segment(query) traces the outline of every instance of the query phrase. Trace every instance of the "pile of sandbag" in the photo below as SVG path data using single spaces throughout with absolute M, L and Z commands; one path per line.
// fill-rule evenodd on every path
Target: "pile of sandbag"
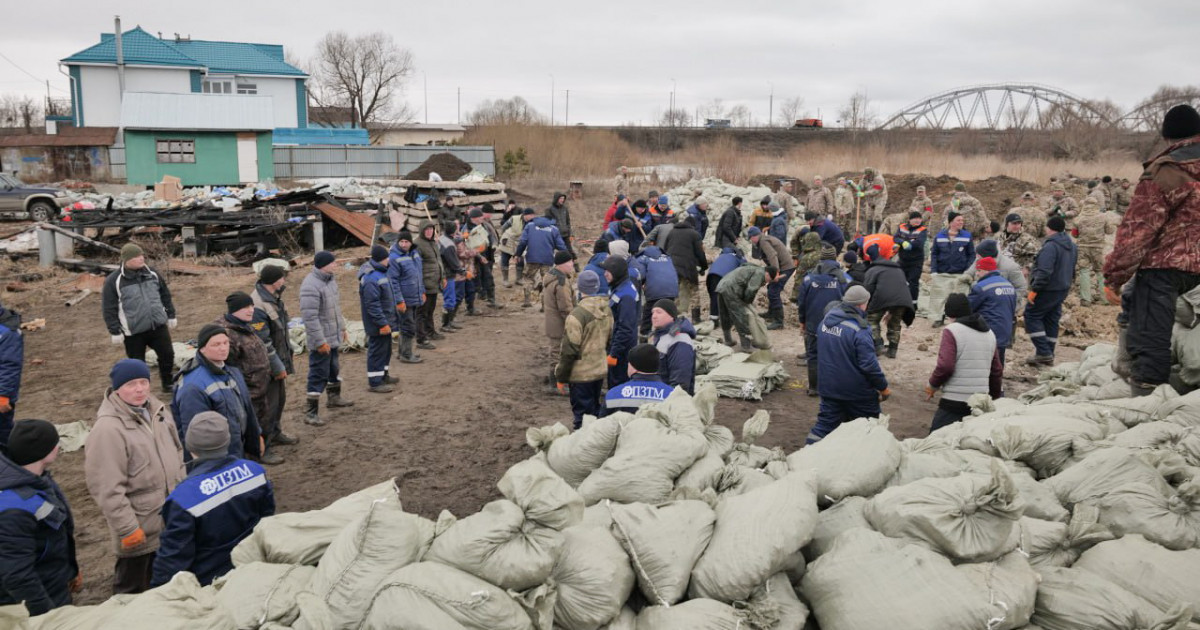
M 0 608 L 0 625 L 29 630 L 68 628 L 207 628 L 265 630 L 415 629 L 594 630 L 821 630 L 896 629 L 1182 630 L 1200 624 L 1200 432 L 1189 396 L 1159 396 L 1157 400 L 1052 401 L 1036 404 L 978 398 L 971 401 L 976 415 L 922 439 L 896 440 L 885 417 L 847 421 L 819 442 L 792 452 L 762 444 L 771 416 L 761 409 L 743 424 L 739 435 L 715 421 L 716 387 L 703 384 L 693 398 L 678 389 L 665 401 L 601 418 L 587 417 L 576 432 L 560 424 L 528 429 L 526 439 L 535 454 L 509 468 L 497 484 L 501 497 L 461 519 L 444 511 L 435 522 L 404 511 L 394 482 L 374 485 L 317 511 L 268 517 L 233 550 L 234 570 L 204 588 L 187 572 L 143 595 L 117 596 L 98 606 L 68 607 L 29 620 L 21 608 Z M 1080 370 L 1074 366 L 1060 372 L 1069 380 Z
M 733 197 L 740 197 L 743 201 L 741 208 L 742 212 L 742 225 L 747 225 L 751 215 L 758 206 L 761 199 L 772 194 L 771 190 L 765 186 L 751 187 L 740 187 L 727 183 L 716 177 L 693 178 L 681 185 L 666 191 L 670 205 L 677 213 L 692 205 L 697 198 L 702 197 L 710 203 L 708 215 L 710 228 L 707 235 L 703 235 L 705 247 L 714 248 L 715 231 L 720 215 L 731 206 Z

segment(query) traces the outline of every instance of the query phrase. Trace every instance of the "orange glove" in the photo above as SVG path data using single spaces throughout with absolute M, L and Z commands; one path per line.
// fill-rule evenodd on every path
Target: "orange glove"
M 469 280 L 473 280 L 475 276 L 474 272 L 469 270 L 466 274 L 466 279 Z
M 331 346 L 327 343 L 323 343 L 316 349 L 318 353 L 323 354 L 329 354 L 331 350 Z
M 931 400 L 934 398 L 936 391 L 932 386 L 926 385 L 924 388 L 924 393 L 926 397 L 926 400 Z
M 609 367 L 613 367 L 617 366 L 619 362 L 617 358 L 612 356 L 607 356 L 607 364 Z
M 557 385 L 557 391 L 562 395 L 569 395 L 568 384 L 559 382 Z
M 391 335 L 392 331 L 389 325 L 387 325 L 380 327 L 379 332 L 380 336 Z
M 1104 291 L 1106 300 L 1111 304 L 1117 306 L 1121 306 L 1121 297 L 1118 291 L 1109 286 L 1105 286 Z M 5 405 L 7 403 L 7 399 L 0 399 L 5 401 Z
M 1035 299 L 1036 299 L 1037 293 L 1036 291 L 1030 291 L 1027 295 L 1027 301 L 1030 303 L 1034 303 Z
M 407 310 L 407 306 L 405 302 L 400 303 L 396 305 L 396 310 L 401 313 L 405 313 Z
M 10 401 L 9 397 L 0 397 L 0 413 L 6 413 L 12 411 L 13 408 Z
M 70 581 L 68 586 L 71 593 L 76 593 L 80 591 L 82 587 L 82 577 L 81 573 L 77 573 L 77 575 Z
M 121 545 L 124 550 L 132 549 L 141 545 L 146 542 L 145 534 L 142 528 L 138 527 L 134 532 L 121 539 Z
M 283 370 L 278 374 L 274 377 L 276 381 L 277 380 L 281 381 L 286 379 L 288 375 L 287 371 Z
M 265 438 L 260 435 L 259 440 L 259 455 L 263 454 L 266 450 L 265 445 Z
M 891 394 L 890 388 L 886 388 L 879 392 L 879 398 L 880 402 L 886 401 L 890 398 Z

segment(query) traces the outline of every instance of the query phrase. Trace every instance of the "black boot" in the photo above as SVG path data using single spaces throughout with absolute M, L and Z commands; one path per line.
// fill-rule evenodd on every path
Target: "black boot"
M 806 393 L 809 397 L 816 397 L 819 395 L 818 388 L 818 374 L 814 365 L 813 368 L 808 370 L 808 385 Z
M 370 385 L 368 391 L 372 393 L 390 393 L 394 391 L 394 387 L 386 382 L 377 385 L 371 386 Z
M 435 345 L 427 340 L 417 340 L 416 345 L 417 348 L 425 350 L 432 350 L 437 349 Z M 415 362 L 413 361 L 404 361 L 407 362 Z
M 691 310 L 691 319 L 694 325 L 700 322 L 701 315 L 701 311 L 699 307 L 693 307 Z
M 306 399 L 306 406 L 305 410 L 304 423 L 313 426 L 323 426 L 326 424 L 319 416 L 319 396 L 308 395 Z
M 881 339 L 877 339 L 874 343 L 874 348 L 876 356 L 882 356 L 884 353 L 885 347 L 884 343 Z
M 276 465 L 281 464 L 285 461 L 283 456 L 274 451 L 268 444 L 266 449 L 259 458 L 259 463 L 266 465 Z
M 456 319 L 459 306 L 455 306 L 450 312 L 449 323 L 450 326 L 453 330 L 458 331 L 463 329 L 463 327 L 456 323 Z
M 897 355 L 898 344 L 889 344 L 886 350 L 886 356 L 891 359 L 895 359 Z
M 413 337 L 402 337 L 400 343 L 399 354 L 399 358 L 402 363 L 415 364 L 420 363 L 424 360 L 418 355 L 413 352 Z M 427 345 L 433 345 L 426 342 Z
M 767 319 L 768 321 L 767 327 L 766 325 L 767 330 L 779 330 L 784 327 L 783 320 L 783 311 L 782 307 L 770 309 Z
M 327 385 L 327 406 L 330 408 L 337 408 L 352 407 L 355 403 L 341 399 L 341 383 L 331 383 Z
M 442 315 L 442 331 L 446 333 L 455 333 L 459 328 L 452 326 L 451 321 L 452 312 L 444 312 Z
M 391 375 L 390 376 L 390 371 L 385 371 L 384 382 L 385 384 L 389 384 L 393 385 L 399 383 L 400 379 Z
M 483 314 L 477 310 L 472 306 L 468 306 L 466 313 L 467 316 L 480 316 Z
M 753 345 L 750 339 L 745 335 L 739 333 L 739 337 L 740 345 L 741 350 L 748 353 L 754 351 Z
M 288 446 L 298 444 L 300 439 L 281 430 L 268 440 L 267 440 L 271 445 L 284 446 Z
M 502 280 L 502 284 L 504 288 L 510 288 L 513 286 L 510 277 L 509 273 L 509 269 L 507 266 L 501 269 Z
M 733 339 L 731 330 L 727 329 L 723 329 L 724 343 L 728 346 L 733 348 L 736 344 Z

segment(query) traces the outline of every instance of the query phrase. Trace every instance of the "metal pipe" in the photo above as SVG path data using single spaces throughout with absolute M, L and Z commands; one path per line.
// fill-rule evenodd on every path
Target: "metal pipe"
M 114 17 L 115 31 L 116 63 L 119 86 L 119 100 L 123 102 L 123 96 L 125 89 L 125 84 L 124 63 L 121 24 L 121 17 L 118 15 Z

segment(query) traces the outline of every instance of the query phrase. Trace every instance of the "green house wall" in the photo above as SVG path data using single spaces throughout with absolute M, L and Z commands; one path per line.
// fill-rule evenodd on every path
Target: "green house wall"
M 165 132 L 125 130 L 127 182 L 131 185 L 152 185 L 160 181 L 165 174 L 181 178 L 183 186 L 222 185 L 239 185 L 236 132 Z M 156 140 L 194 140 L 196 161 L 192 163 L 158 163 L 156 152 Z M 258 181 L 271 180 L 274 174 L 271 132 L 257 132 Z

